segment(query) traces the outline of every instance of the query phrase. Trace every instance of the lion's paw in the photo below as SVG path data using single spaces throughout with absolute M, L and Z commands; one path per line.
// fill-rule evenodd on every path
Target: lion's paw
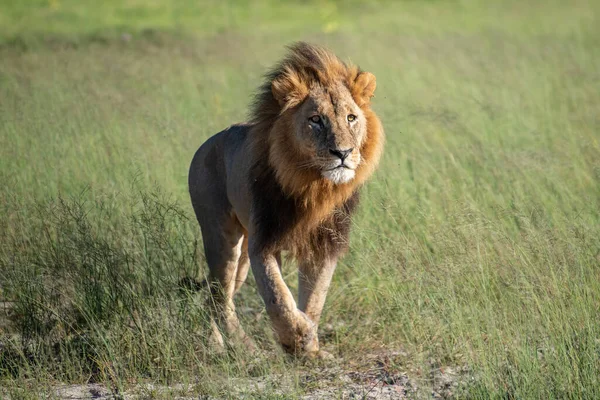
M 293 328 L 279 335 L 280 342 L 284 350 L 288 353 L 296 356 L 305 357 L 311 357 L 319 352 L 319 345 L 317 331 L 317 327 L 312 320 L 306 316 L 303 312 L 297 310 Z

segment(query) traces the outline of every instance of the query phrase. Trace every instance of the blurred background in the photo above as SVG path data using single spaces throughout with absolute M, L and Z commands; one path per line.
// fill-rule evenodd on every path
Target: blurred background
M 192 395 L 288 397 L 365 395 L 370 387 L 391 388 L 398 397 L 519 398 L 600 398 L 600 288 L 598 270 L 600 263 L 600 4 L 596 1 L 274 1 L 108 0 L 99 2 L 67 0 L 0 0 L 0 302 L 0 395 L 23 399 L 55 394 L 57 385 L 98 383 L 113 393 L 124 393 L 146 382 L 164 386 L 150 395 L 171 398 L 174 391 Z M 339 360 L 331 365 L 307 368 L 278 354 L 252 277 L 236 301 L 244 324 L 265 352 L 255 358 L 238 349 L 217 357 L 206 344 L 205 294 L 182 291 L 177 284 L 182 277 L 205 275 L 201 238 L 187 195 L 187 167 L 197 147 L 212 134 L 248 118 L 248 105 L 265 72 L 285 54 L 285 46 L 299 40 L 323 45 L 378 77 L 374 107 L 383 121 L 388 141 L 380 169 L 365 189 L 361 208 L 354 222 L 351 251 L 338 267 L 323 317 L 321 341 Z M 286 282 L 296 287 L 293 262 L 285 262 Z M 246 383 L 263 381 L 259 389 Z

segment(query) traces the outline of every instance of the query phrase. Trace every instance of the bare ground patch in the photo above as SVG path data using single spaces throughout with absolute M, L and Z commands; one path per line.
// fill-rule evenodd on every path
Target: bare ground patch
M 467 367 L 443 367 L 431 369 L 425 379 L 414 379 L 416 375 L 396 367 L 398 360 L 409 356 L 406 352 L 385 350 L 365 355 L 360 361 L 336 360 L 325 365 L 307 365 L 300 367 L 301 371 L 299 375 L 274 374 L 250 378 L 223 378 L 223 391 L 217 394 L 204 394 L 201 388 L 201 383 L 165 385 L 150 383 L 142 383 L 136 384 L 122 391 L 98 383 L 80 384 L 61 384 L 53 386 L 45 397 L 68 400 L 117 399 L 208 399 L 273 397 L 280 398 L 297 398 L 306 400 L 329 399 L 406 399 L 423 398 L 446 399 L 455 398 L 458 393 L 470 379 Z M 8 399 L 15 397 L 8 395 Z

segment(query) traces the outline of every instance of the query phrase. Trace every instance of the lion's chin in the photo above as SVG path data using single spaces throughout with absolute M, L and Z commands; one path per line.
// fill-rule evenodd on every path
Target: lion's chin
M 330 170 L 322 171 L 322 176 L 337 185 L 347 183 L 353 179 L 355 175 L 355 171 L 351 169 L 347 168 L 340 167 Z

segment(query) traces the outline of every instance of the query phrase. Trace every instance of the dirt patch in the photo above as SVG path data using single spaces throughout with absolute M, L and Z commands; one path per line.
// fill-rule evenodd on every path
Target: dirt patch
M 85 385 L 66 385 L 57 387 L 54 394 L 60 399 L 67 399 L 71 400 L 80 399 L 110 399 L 115 398 L 109 389 L 102 385 L 96 384 L 87 384 Z
M 467 382 L 468 374 L 466 368 L 456 367 L 444 367 L 431 369 L 428 380 L 415 379 L 397 367 L 399 359 L 405 359 L 410 356 L 402 351 L 383 351 L 366 355 L 362 362 L 349 364 L 342 360 L 338 360 L 327 365 L 315 365 L 305 369 L 300 375 L 300 381 L 293 382 L 291 376 L 266 376 L 250 378 L 233 378 L 228 380 L 228 389 L 219 395 L 201 395 L 194 385 L 173 385 L 141 384 L 128 388 L 125 392 L 117 394 L 107 387 L 99 384 L 73 385 L 63 385 L 55 387 L 53 395 L 59 399 L 70 400 L 111 399 L 117 398 L 126 400 L 154 398 L 165 399 L 192 399 L 253 398 L 267 393 L 278 396 L 289 396 L 306 400 L 329 399 L 408 399 L 421 398 L 450 399 L 456 397 L 460 388 Z

